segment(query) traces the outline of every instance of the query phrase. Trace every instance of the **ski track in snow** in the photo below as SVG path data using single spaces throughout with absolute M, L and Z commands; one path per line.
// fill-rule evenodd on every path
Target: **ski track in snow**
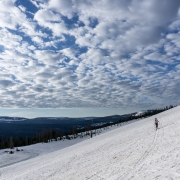
M 48 180 L 153 180 L 180 180 L 180 108 L 179 106 L 170 110 L 169 110 L 155 116 L 122 126 L 108 132 L 86 140 L 79 143 L 60 150 L 39 156 L 33 159 L 17 163 L 7 167 L 0 168 L 0 180 Z M 154 125 L 154 118 L 157 117 L 160 122 L 159 128 L 156 132 Z

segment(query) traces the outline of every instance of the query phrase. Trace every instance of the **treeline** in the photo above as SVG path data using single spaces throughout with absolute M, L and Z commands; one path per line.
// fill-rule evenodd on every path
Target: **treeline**
M 81 128 L 81 129 L 77 127 L 77 125 L 72 128 L 72 130 L 66 131 L 60 130 L 53 128 L 46 130 L 44 129 L 42 132 L 38 133 L 33 137 L 26 137 L 22 138 L 14 137 L 7 138 L 1 137 L 0 142 L 0 149 L 3 149 L 8 148 L 13 149 L 14 147 L 18 147 L 25 146 L 38 143 L 48 143 L 52 141 L 56 141 L 68 139 L 69 140 L 78 138 L 88 137 L 88 136 L 92 138 L 94 136 L 99 135 L 102 131 L 107 129 L 111 126 L 115 125 L 117 126 L 121 126 L 122 124 L 135 119 L 144 118 L 155 115 L 172 108 L 176 106 L 171 105 L 161 109 L 150 110 L 146 112 L 142 113 L 138 115 L 134 114 L 130 114 L 129 116 L 122 118 L 115 122 L 111 122 L 98 124 L 90 124 L 85 127 Z
M 7 138 L 1 137 L 0 142 L 0 149 L 3 149 L 8 148 L 13 149 L 15 147 L 19 147 L 28 145 L 33 144 L 32 138 L 27 137 L 23 138 L 22 137 L 20 138 L 17 137 L 13 138 L 14 137 Z
M 81 138 L 89 136 L 92 137 L 101 133 L 103 129 L 108 129 L 107 124 L 97 126 L 89 125 L 81 129 L 78 129 L 77 126 L 74 126 L 72 130 L 72 131 L 67 132 L 62 130 L 59 130 L 54 128 L 47 130 L 43 130 L 42 132 L 38 133 L 33 137 L 28 137 L 22 138 L 15 137 L 5 138 L 1 137 L 0 142 L 0 149 L 3 149 L 8 148 L 13 149 L 14 147 L 18 147 L 25 146 L 38 143 L 48 143 L 52 141 L 56 141 L 68 139 L 69 140 L 79 138 L 77 137 Z

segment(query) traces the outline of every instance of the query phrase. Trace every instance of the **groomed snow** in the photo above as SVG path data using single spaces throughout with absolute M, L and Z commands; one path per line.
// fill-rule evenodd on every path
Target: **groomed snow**
M 126 125 L 92 138 L 53 152 L 41 154 L 40 156 L 7 166 L 0 169 L 0 179 L 13 180 L 39 180 L 43 179 L 54 180 L 128 180 L 170 180 L 180 179 L 180 106 L 177 107 L 154 116 L 132 123 Z M 157 117 L 160 122 L 160 128 L 156 132 L 154 125 L 154 118 Z M 39 144 L 42 148 L 44 144 Z

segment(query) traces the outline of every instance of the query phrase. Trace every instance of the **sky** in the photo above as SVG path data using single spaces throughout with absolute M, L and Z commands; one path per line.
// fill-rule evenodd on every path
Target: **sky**
M 100 116 L 125 113 L 164 107 L 171 104 L 175 105 L 179 104 L 180 87 L 180 1 L 178 0 L 105 0 L 83 0 L 79 1 L 71 0 L 0 0 L 0 111 L 1 115 L 12 115 L 28 117 L 47 116 L 67 116 L 71 117 L 90 116 Z

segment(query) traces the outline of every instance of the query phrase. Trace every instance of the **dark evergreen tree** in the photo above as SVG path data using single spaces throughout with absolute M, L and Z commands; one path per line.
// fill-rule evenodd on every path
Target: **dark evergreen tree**
M 13 139 L 14 138 L 10 137 L 9 146 L 10 149 L 13 149 L 14 148 L 14 144 Z

